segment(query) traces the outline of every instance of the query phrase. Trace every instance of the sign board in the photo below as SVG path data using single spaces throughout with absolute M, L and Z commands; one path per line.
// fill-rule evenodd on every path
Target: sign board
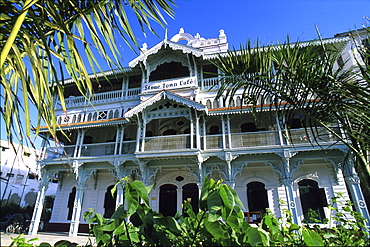
M 163 81 L 159 81 L 148 83 L 144 83 L 142 89 L 142 93 L 147 93 L 164 90 L 165 89 L 171 90 L 197 86 L 196 79 L 195 75 L 194 77 L 189 77 L 177 79 Z

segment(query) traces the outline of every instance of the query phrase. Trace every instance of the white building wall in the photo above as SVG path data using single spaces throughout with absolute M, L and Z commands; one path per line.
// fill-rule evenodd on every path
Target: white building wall
M 19 203 L 21 207 L 30 206 L 34 205 L 37 194 L 39 182 L 37 179 L 36 174 L 38 173 L 37 162 L 40 152 L 41 151 L 14 143 L 13 146 L 6 140 L 1 140 L 0 150 L 1 178 L 1 199 L 18 204 Z M 57 185 L 56 183 L 50 183 L 45 196 L 54 196 L 56 191 Z M 29 177 L 29 173 L 35 175 L 35 178 Z

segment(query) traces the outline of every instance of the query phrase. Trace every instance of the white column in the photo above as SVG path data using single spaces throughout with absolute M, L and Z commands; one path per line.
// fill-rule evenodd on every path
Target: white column
M 80 221 L 82 205 L 84 191 L 85 185 L 84 179 L 82 182 L 79 178 L 79 181 L 77 182 L 75 199 L 71 222 L 69 232 L 69 237 L 76 237 L 78 233 L 78 230 Z
M 182 194 L 183 190 L 180 186 L 178 189 L 177 187 L 177 210 L 181 215 L 182 213 L 182 205 L 183 201 Z
M 361 213 L 364 218 L 367 219 L 366 226 L 367 224 L 368 229 L 370 229 L 370 216 L 367 207 L 360 185 L 360 180 L 358 176 L 357 175 L 353 175 L 351 176 L 345 177 L 345 180 L 352 196 L 353 203 L 355 208 L 357 212 Z
M 344 163 L 343 167 L 341 167 L 344 174 L 345 180 L 348 188 L 350 192 L 351 198 L 353 202 L 355 208 L 357 212 L 361 213 L 363 217 L 367 220 L 366 225 L 369 230 L 370 228 L 370 217 L 369 213 L 360 185 L 360 179 L 357 174 L 354 167 L 355 158 L 352 153 L 351 155 L 350 153 L 349 157 Z
M 79 131 L 78 134 L 75 150 L 74 157 L 79 157 L 81 156 L 81 152 L 83 147 L 84 137 L 86 130 L 87 129 L 83 129 Z
M 45 197 L 45 193 L 48 187 L 49 181 L 49 179 L 48 174 L 43 174 L 42 182 L 39 185 L 39 190 L 38 192 L 34 210 L 33 213 L 29 230 L 29 235 L 36 235 L 39 227 L 41 216 L 43 209 L 44 201 Z
M 298 224 L 298 218 L 296 206 L 294 194 L 293 187 L 293 180 L 291 179 L 283 179 L 283 182 L 285 189 L 286 196 L 288 204 L 288 208 L 289 210 L 292 214 L 293 219 L 293 223 Z

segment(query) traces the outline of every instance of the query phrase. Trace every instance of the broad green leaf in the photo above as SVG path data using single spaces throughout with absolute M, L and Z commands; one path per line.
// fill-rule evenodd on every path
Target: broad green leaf
M 312 230 L 305 228 L 304 228 L 302 232 L 302 235 L 304 243 L 308 246 L 324 246 L 324 243 L 320 235 L 316 232 Z
M 262 243 L 262 238 L 261 234 L 258 230 L 258 229 L 253 227 L 249 227 L 246 232 L 247 238 L 248 243 L 254 246 L 258 245 Z

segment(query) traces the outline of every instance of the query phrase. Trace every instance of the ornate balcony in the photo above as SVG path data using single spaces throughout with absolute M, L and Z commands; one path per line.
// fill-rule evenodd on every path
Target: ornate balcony
M 119 90 L 100 93 L 97 93 L 90 96 L 89 96 L 87 100 L 85 97 L 81 96 L 69 96 L 71 97 L 65 99 L 65 101 L 67 108 L 77 107 L 82 106 L 89 104 L 88 100 L 89 101 L 94 105 L 94 104 L 98 104 L 118 101 L 123 100 L 132 100 L 139 99 L 139 95 L 141 91 L 141 88 L 133 88 L 125 91 Z M 59 101 L 57 101 L 56 105 L 56 109 L 61 109 L 61 105 Z

